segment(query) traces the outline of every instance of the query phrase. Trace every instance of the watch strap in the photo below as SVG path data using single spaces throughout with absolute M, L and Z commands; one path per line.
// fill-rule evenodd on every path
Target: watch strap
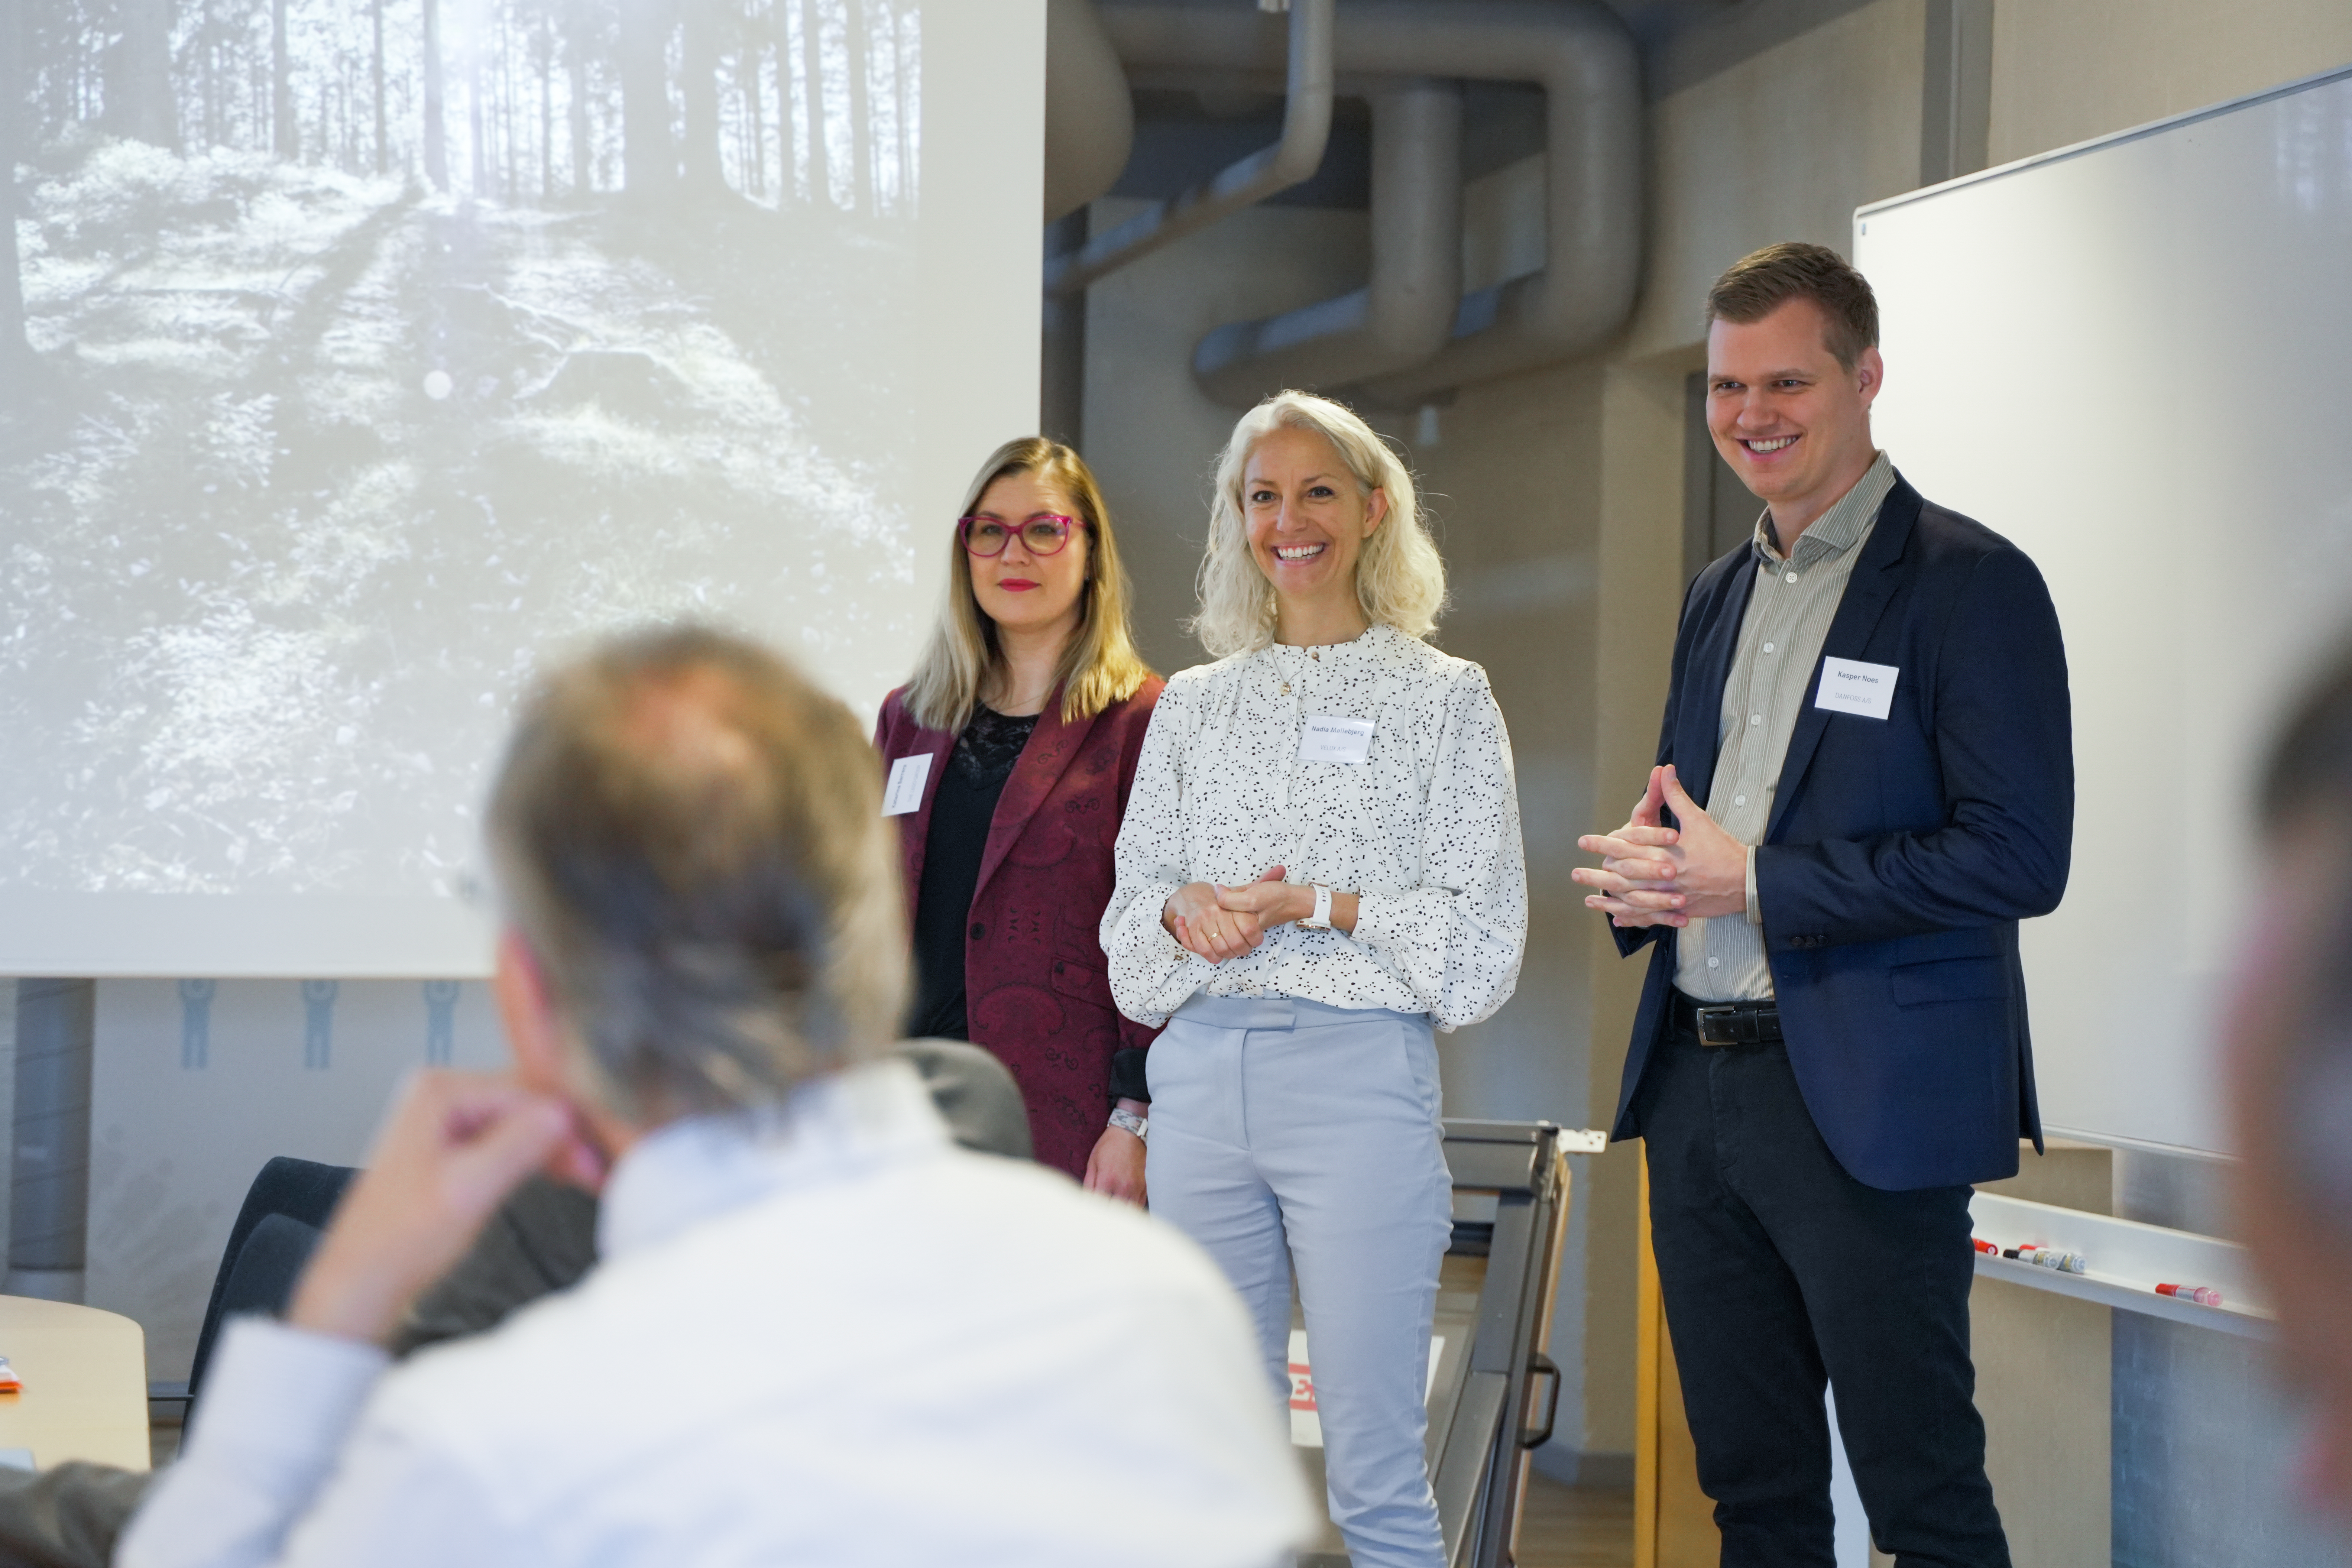
M 1332 890 L 1327 885 L 1314 885 L 1315 900 L 1312 914 L 1300 923 L 1310 929 L 1329 930 L 1331 925 Z

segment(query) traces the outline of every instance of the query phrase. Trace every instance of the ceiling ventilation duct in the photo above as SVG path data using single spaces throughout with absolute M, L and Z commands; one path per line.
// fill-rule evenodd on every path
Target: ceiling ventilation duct
M 1110 271 L 1309 178 L 1320 165 L 1328 139 L 1333 97 L 1333 0 L 1290 0 L 1286 26 L 1277 22 L 1265 30 L 1265 48 L 1253 51 L 1253 58 L 1286 77 L 1287 100 L 1280 140 L 1091 240 L 1077 251 L 1046 258 L 1045 285 L 1049 295 L 1073 295 Z M 1237 13 L 1246 30 L 1255 33 L 1258 12 Z M 1120 58 L 1137 63 L 1121 49 Z
M 1104 195 L 1116 184 L 1131 153 L 1134 131 L 1133 102 L 1125 73 L 1091 0 L 1047 0 L 1045 192 L 1045 221 L 1050 225 Z
M 1617 14 L 1601 0 L 1349 0 L 1334 42 L 1333 65 L 1349 77 L 1433 77 L 1536 83 L 1547 92 L 1546 265 L 1542 270 L 1459 299 L 1450 333 L 1434 353 L 1359 370 L 1350 384 L 1374 401 L 1408 405 L 1443 389 L 1587 353 L 1615 335 L 1630 315 L 1640 279 L 1643 102 L 1635 44 Z M 1120 58 L 1129 67 L 1265 70 L 1280 67 L 1280 34 L 1255 12 L 1160 0 L 1105 0 L 1099 12 Z M 1278 385 L 1285 367 L 1306 359 L 1318 322 L 1334 337 L 1351 331 L 1345 298 L 1269 321 L 1220 329 L 1204 341 L 1195 363 L 1213 396 Z M 1262 374 L 1234 349 L 1252 331 L 1265 359 Z M 1397 264 L 1374 258 L 1375 279 Z
M 1367 288 L 1268 319 L 1224 325 L 1204 337 L 1194 355 L 1195 376 L 1212 397 L 1244 407 L 1283 387 L 1329 388 L 1429 359 L 1445 345 L 1456 317 L 1461 290 L 1461 90 L 1453 80 L 1411 79 L 1384 84 L 1371 94 L 1371 269 Z

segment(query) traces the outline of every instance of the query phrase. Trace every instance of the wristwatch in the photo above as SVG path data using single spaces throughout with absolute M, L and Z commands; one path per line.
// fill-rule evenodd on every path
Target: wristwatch
M 1315 930 L 1330 930 L 1331 926 L 1332 889 L 1326 886 L 1314 884 L 1313 890 L 1315 897 L 1313 912 L 1297 922 L 1304 928 Z
M 1120 1108 L 1111 1110 L 1107 1125 L 1123 1130 L 1132 1134 L 1140 1141 L 1148 1141 L 1149 1119 Z

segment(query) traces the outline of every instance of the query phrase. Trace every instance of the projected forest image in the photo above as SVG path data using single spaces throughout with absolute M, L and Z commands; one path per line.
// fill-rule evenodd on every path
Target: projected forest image
M 510 704 L 537 654 L 615 625 L 695 613 L 767 628 L 818 665 L 873 641 L 875 615 L 905 612 L 912 559 L 897 479 L 898 358 L 876 349 L 911 334 L 922 36 L 915 0 L 17 0 L 0 18 L 0 888 L 80 891 L 441 890 L 476 858 L 472 813 Z

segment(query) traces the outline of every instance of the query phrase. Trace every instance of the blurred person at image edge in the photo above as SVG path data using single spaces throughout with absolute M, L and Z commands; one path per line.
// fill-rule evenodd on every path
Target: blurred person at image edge
M 2307 1413 L 2302 1478 L 2305 1493 L 2344 1523 L 2352 1522 L 2352 650 L 2340 654 L 2286 725 L 2262 784 L 2256 827 L 2262 845 L 2284 852 L 2256 904 L 2228 1016 L 2228 1060 L 2243 1232 L 2275 1300 L 2284 1359 Z

